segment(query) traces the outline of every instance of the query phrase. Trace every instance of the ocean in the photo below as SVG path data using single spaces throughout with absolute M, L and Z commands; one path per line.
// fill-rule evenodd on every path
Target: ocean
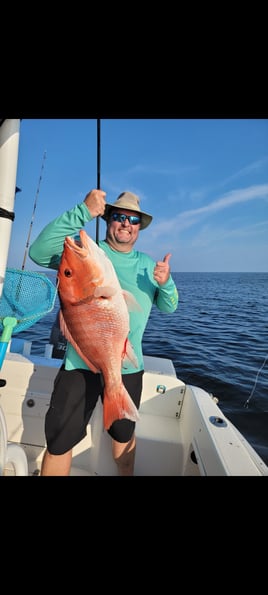
M 163 314 L 153 306 L 143 340 L 143 348 L 144 354 L 172 359 L 178 377 L 188 384 L 199 386 L 219 399 L 219 406 L 223 412 L 237 427 L 268 465 L 268 273 L 172 273 L 179 292 L 179 306 L 174 314 Z M 17 334 L 16 337 L 32 341 L 32 354 L 43 354 L 51 332 L 59 307 L 57 298 L 53 310 L 27 330 Z

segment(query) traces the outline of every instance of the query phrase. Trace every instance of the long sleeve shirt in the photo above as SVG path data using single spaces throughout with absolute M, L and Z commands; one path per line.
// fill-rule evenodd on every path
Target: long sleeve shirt
M 112 262 L 122 288 L 132 293 L 142 310 L 129 313 L 130 327 L 128 338 L 132 345 L 138 361 L 138 367 L 134 368 L 131 364 L 121 369 L 123 374 L 133 373 L 144 369 L 142 349 L 142 338 L 153 304 L 162 312 L 171 313 L 176 310 L 179 298 L 177 288 L 171 275 L 166 283 L 160 286 L 153 278 L 155 262 L 150 256 L 134 249 L 128 253 L 124 253 L 113 250 L 105 240 L 99 241 L 99 247 L 103 249 Z M 59 216 L 47 225 L 32 244 L 29 250 L 29 256 L 37 264 L 43 267 L 58 269 L 66 236 L 76 235 L 92 218 L 86 204 L 83 202 Z M 67 370 L 78 368 L 89 368 L 76 352 L 69 342 L 65 356 L 65 366 Z

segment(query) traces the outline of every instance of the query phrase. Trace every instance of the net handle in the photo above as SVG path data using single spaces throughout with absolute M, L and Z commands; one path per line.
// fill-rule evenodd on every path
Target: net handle
M 3 320 L 3 331 L 0 340 L 0 368 L 1 370 L 2 366 L 5 356 L 7 350 L 8 344 L 11 338 L 13 330 L 17 323 L 17 321 L 15 317 L 5 317 Z

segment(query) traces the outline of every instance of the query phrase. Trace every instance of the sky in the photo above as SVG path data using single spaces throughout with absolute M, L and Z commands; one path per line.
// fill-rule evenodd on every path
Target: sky
M 128 190 L 139 195 L 141 209 L 153 216 L 152 224 L 140 233 L 135 248 L 151 255 L 154 260 L 162 260 L 167 253 L 171 253 L 170 265 L 172 272 L 268 272 L 268 119 L 100 119 L 99 137 L 97 119 L 22 119 L 20 125 L 20 137 L 17 176 L 17 186 L 22 191 L 15 193 L 15 219 L 13 223 L 7 266 L 20 269 L 24 260 L 26 270 L 38 270 L 28 255 L 28 247 L 45 225 L 65 211 L 80 203 L 91 189 L 96 188 L 100 176 L 100 187 L 107 193 L 106 202 L 113 203 L 121 192 Z M 97 224 L 95 219 L 85 227 L 88 234 L 96 240 Z M 98 218 L 99 239 L 104 239 L 106 227 L 105 222 Z M 98 138 L 100 142 L 98 160 Z

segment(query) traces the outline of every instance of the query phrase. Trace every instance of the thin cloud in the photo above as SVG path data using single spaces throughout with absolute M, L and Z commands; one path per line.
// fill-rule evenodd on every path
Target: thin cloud
M 254 173 L 261 170 L 263 168 L 267 166 L 268 162 L 268 157 L 264 157 L 264 158 L 254 162 L 245 167 L 241 169 L 231 176 L 225 179 L 225 180 L 220 184 L 223 185 L 238 178 Z
M 260 222 L 248 226 L 230 229 L 230 227 L 222 228 L 217 228 L 207 225 L 202 227 L 199 233 L 195 235 L 191 242 L 191 245 L 197 247 L 202 247 L 207 246 L 211 244 L 215 245 L 215 242 L 219 243 L 220 241 L 225 240 L 229 238 L 241 238 L 246 237 L 253 236 L 257 233 L 259 238 L 262 233 L 267 233 L 268 220 Z
M 208 216 L 224 209 L 229 208 L 237 204 L 247 202 L 253 200 L 268 199 L 268 184 L 264 184 L 262 185 L 257 185 L 244 189 L 240 189 L 229 192 L 225 194 L 220 198 L 205 206 L 190 210 L 187 210 L 168 220 L 155 223 L 152 232 L 154 236 L 158 236 L 164 233 L 176 231 L 176 232 L 188 228 L 197 223 L 205 216 Z

